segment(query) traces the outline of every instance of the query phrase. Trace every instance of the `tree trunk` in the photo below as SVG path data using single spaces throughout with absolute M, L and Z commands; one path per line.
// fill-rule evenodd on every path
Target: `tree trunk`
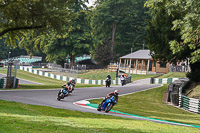
M 113 62 L 114 52 L 114 42 L 116 30 L 116 22 L 113 22 L 112 27 L 112 34 L 111 47 L 111 56 Z
M 70 67 L 72 70 L 73 65 L 74 67 L 75 61 L 75 55 L 71 55 L 70 58 Z

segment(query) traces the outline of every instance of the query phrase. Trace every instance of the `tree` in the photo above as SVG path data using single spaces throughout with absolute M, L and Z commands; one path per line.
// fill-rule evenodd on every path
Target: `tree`
M 92 33 L 95 40 L 95 46 L 93 47 L 98 47 L 107 45 L 109 46 L 110 44 L 110 54 L 111 58 L 109 57 L 112 61 L 116 60 L 120 56 L 126 54 L 130 52 L 131 47 L 133 47 L 134 51 L 140 49 L 144 43 L 145 28 L 144 28 L 146 24 L 145 19 L 149 17 L 146 13 L 146 9 L 144 7 L 143 9 L 144 1 L 144 0 L 139 1 L 135 0 L 99 0 L 96 4 L 96 9 L 95 7 L 92 11 L 91 20 L 91 25 L 93 29 Z M 100 57 L 98 53 L 94 52 L 94 56 L 96 57 Z
M 22 55 L 26 55 L 27 54 L 25 49 L 19 47 L 18 45 L 14 47 L 10 46 L 8 46 L 4 43 L 5 39 L 1 39 L 0 42 L 0 60 L 5 59 L 9 58 L 8 57 L 8 53 L 11 52 L 10 57 L 14 57 Z
M 181 41 L 173 40 L 170 43 L 171 48 L 174 54 L 175 53 L 184 53 L 189 50 L 188 54 L 190 61 L 191 65 L 191 71 L 187 76 L 192 80 L 196 82 L 200 82 L 200 35 L 200 16 L 199 18 L 200 10 L 200 1 L 194 0 L 189 0 L 191 1 L 184 0 L 180 1 L 171 0 L 171 3 L 167 4 L 166 7 L 169 8 L 168 11 L 169 14 L 171 14 L 171 12 L 184 12 L 181 14 L 181 18 L 177 19 L 174 22 L 173 20 L 173 25 L 172 29 L 176 31 L 180 29 Z
M 180 32 L 181 37 L 181 41 L 173 40 L 170 42 L 171 48 L 173 51 L 173 53 L 180 53 L 185 51 L 186 50 L 185 47 L 187 47 L 190 51 L 189 55 L 191 60 L 191 63 L 200 62 L 200 18 L 199 16 L 200 12 L 200 1 L 192 0 L 189 1 L 185 0 L 180 1 L 180 0 L 176 2 L 175 0 L 171 0 L 171 3 L 169 3 L 165 6 L 170 9 L 168 9 L 168 13 L 170 14 L 173 12 L 182 12 L 181 16 L 180 18 L 173 21 L 173 25 L 172 29 L 175 31 L 179 30 Z
M 181 58 L 181 55 L 175 55 L 170 48 L 169 42 L 172 40 L 177 39 L 175 40 L 180 40 L 180 38 L 179 31 L 174 31 L 171 29 L 173 25 L 172 22 L 180 16 L 180 14 L 176 12 L 170 15 L 166 12 L 165 3 L 166 5 L 166 0 L 162 1 L 154 1 L 148 0 L 145 5 L 150 8 L 151 13 L 152 17 L 152 20 L 148 21 L 147 32 L 147 38 L 146 36 L 148 46 L 154 59 L 158 60 L 162 60 L 171 62 L 180 58 Z
M 162 43 L 159 44 L 159 42 L 155 43 L 155 38 L 151 37 L 157 35 L 158 37 L 161 32 L 155 32 L 152 25 L 149 26 L 149 31 L 153 34 L 149 37 L 149 45 L 151 49 L 159 59 L 167 58 L 167 60 L 182 60 L 187 58 L 190 59 L 191 67 L 191 72 L 189 75 L 190 78 L 196 79 L 196 81 L 200 81 L 200 39 L 199 41 L 200 33 L 200 16 L 199 18 L 200 10 L 200 1 L 192 0 L 189 1 L 185 0 L 149 0 L 146 2 L 146 6 L 150 8 L 154 16 L 157 12 L 158 13 L 156 17 L 159 15 L 166 16 L 173 18 L 174 19 L 167 19 L 165 23 L 169 23 L 166 26 L 160 25 L 161 30 L 162 29 L 168 25 L 168 26 L 171 30 L 166 32 L 167 36 L 165 36 L 165 40 L 167 40 L 165 44 L 166 45 L 161 45 Z M 158 23 L 160 22 L 160 19 L 153 19 L 153 21 L 149 24 L 155 24 L 155 27 L 159 27 Z M 162 50 L 162 52 L 161 53 L 159 48 L 163 47 L 166 51 Z M 171 39 L 169 34 L 174 35 Z M 159 12 L 157 11 L 163 10 L 163 12 Z M 173 53 L 173 55 L 172 56 L 169 54 Z M 171 34 L 171 33 L 175 33 L 176 34 Z
M 37 32 L 42 33 L 54 30 L 61 32 L 63 28 L 62 27 L 68 23 L 70 22 L 71 18 L 70 7 L 73 0 L 50 0 L 52 1 L 46 0 L 0 0 L 0 38 L 5 37 L 8 44 L 16 44 L 16 39 L 19 40 L 23 38 L 25 33 L 29 32 L 30 30 L 39 33 Z
M 48 62 L 49 61 L 55 61 L 60 62 L 63 66 L 65 60 L 69 55 L 70 59 L 70 64 L 71 68 L 74 65 L 75 57 L 78 56 L 85 54 L 89 54 L 91 42 L 91 36 L 90 29 L 87 18 L 87 7 L 84 3 L 88 1 L 75 0 L 73 5 L 71 9 L 74 14 L 73 24 L 70 26 L 65 25 L 65 33 L 63 34 L 54 34 L 48 37 L 47 43 L 43 46 L 45 54 L 46 53 Z

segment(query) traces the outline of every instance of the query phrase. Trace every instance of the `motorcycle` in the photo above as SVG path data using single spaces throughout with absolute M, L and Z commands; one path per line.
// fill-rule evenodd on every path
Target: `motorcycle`
M 110 87 L 111 82 L 112 81 L 108 78 L 107 77 L 105 83 L 106 81 L 106 87 Z
M 98 111 L 101 111 L 102 110 L 106 112 L 107 114 L 117 102 L 115 97 L 113 95 L 112 97 L 108 99 L 104 102 L 99 104 L 97 108 Z
M 121 80 L 122 87 L 124 84 L 125 86 L 125 79 L 123 80 Z
M 121 84 L 122 86 L 126 84 L 126 82 L 125 77 L 121 77 L 120 80 L 121 78 Z
M 75 84 L 73 83 L 71 83 L 69 87 L 69 93 L 72 93 L 73 89 L 74 91 Z
M 61 91 L 60 89 L 57 95 L 58 96 L 57 99 L 59 102 L 62 98 L 63 100 L 65 96 L 66 98 L 69 94 L 68 88 L 67 90 L 65 86 L 62 86 L 62 87 Z

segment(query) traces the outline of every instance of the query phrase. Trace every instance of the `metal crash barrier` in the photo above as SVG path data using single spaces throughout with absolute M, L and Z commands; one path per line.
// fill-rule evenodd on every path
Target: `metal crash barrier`
M 168 95 L 167 102 L 172 102 L 170 103 L 174 105 L 175 106 L 179 106 L 179 107 L 189 111 L 194 112 L 200 114 L 200 99 L 190 98 L 186 96 L 190 93 L 187 93 L 186 95 L 185 89 L 188 87 L 189 83 L 189 79 L 185 78 L 186 79 L 181 79 L 177 80 L 170 84 L 169 83 L 168 90 Z

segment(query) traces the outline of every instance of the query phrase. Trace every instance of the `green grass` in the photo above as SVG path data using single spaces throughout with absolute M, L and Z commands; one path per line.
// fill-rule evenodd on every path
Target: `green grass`
M 200 85 L 196 85 L 196 87 L 194 87 L 192 92 L 187 96 L 189 97 L 199 99 L 200 99 Z
M 158 75 L 143 75 L 135 74 L 131 74 L 131 81 L 134 81 L 142 79 L 149 78 L 157 76 Z
M 184 72 L 170 72 L 168 73 L 163 75 L 157 78 L 182 78 L 186 77 L 186 73 Z
M 17 73 L 17 77 L 20 78 L 28 80 L 39 83 L 43 84 L 44 85 L 34 84 L 36 85 L 28 84 L 20 84 L 19 89 L 48 89 L 59 88 L 65 83 L 67 82 L 59 80 L 58 80 L 42 76 L 34 74 L 20 70 L 18 70 Z M 77 89 L 78 88 L 83 87 L 96 87 L 101 85 L 94 85 L 80 84 L 76 84 Z M 6 69 L 0 69 L 0 73 L 6 74 Z
M 79 74 L 78 77 L 80 78 L 87 79 L 98 80 L 102 80 L 106 79 L 107 75 L 109 74 L 111 75 L 111 79 L 114 80 L 116 76 L 116 72 L 109 72 L 106 70 L 91 70 L 88 72 L 83 74 Z M 133 81 L 138 80 L 146 78 L 148 78 L 156 76 L 157 75 L 143 75 L 135 74 L 131 74 L 132 79 L 130 80 Z
M 81 112 L 62 109 L 58 109 L 50 107 L 30 105 L 19 103 L 0 100 L 0 133 L 22 133 L 26 132 L 33 133 L 74 133 L 92 133 L 97 132 L 104 133 L 102 132 L 113 133 L 122 133 L 122 132 L 126 133 L 130 132 L 131 133 L 167 133 L 165 132 L 174 133 L 180 132 L 183 133 L 195 133 L 199 132 L 199 129 L 187 127 L 177 126 L 171 126 L 173 125 L 155 123 L 147 121 L 142 121 L 122 118 L 118 117 L 101 115 L 90 113 Z
M 43 84 L 44 85 L 40 85 L 20 84 L 19 89 L 48 89 L 59 88 L 65 83 L 67 82 L 59 80 L 58 80 L 42 76 L 30 73 L 22 70 L 18 70 L 17 73 L 17 77 L 20 78 L 28 80 L 39 83 Z M 108 74 L 110 74 L 113 80 L 114 78 L 115 80 L 116 73 L 114 72 L 108 72 L 104 70 L 96 70 L 94 71 L 90 71 L 86 73 L 83 74 L 79 74 L 78 78 L 88 79 L 97 80 L 101 80 L 105 79 Z M 141 79 L 148 78 L 155 76 L 156 75 L 141 75 L 131 74 L 132 78 L 132 82 L 133 81 Z M 78 88 L 83 87 L 92 87 L 103 86 L 101 85 L 94 85 L 80 84 L 76 84 L 77 89 Z M 6 74 L 6 69 L 0 69 L 0 73 Z
M 158 119 L 171 121 L 183 123 L 196 125 L 200 125 L 200 115 L 198 114 L 196 114 L 190 113 L 181 109 L 168 105 L 167 104 L 163 102 L 163 93 L 166 89 L 167 91 L 167 85 L 164 85 L 164 86 L 157 88 L 145 91 L 132 94 L 124 96 L 121 96 L 120 95 L 118 104 L 115 106 L 114 106 L 113 110 L 121 111 L 121 112 L 133 114 L 137 115 L 142 116 L 153 118 L 157 118 Z M 92 103 L 96 103 L 98 104 L 103 99 L 100 99 L 96 100 L 91 100 Z

